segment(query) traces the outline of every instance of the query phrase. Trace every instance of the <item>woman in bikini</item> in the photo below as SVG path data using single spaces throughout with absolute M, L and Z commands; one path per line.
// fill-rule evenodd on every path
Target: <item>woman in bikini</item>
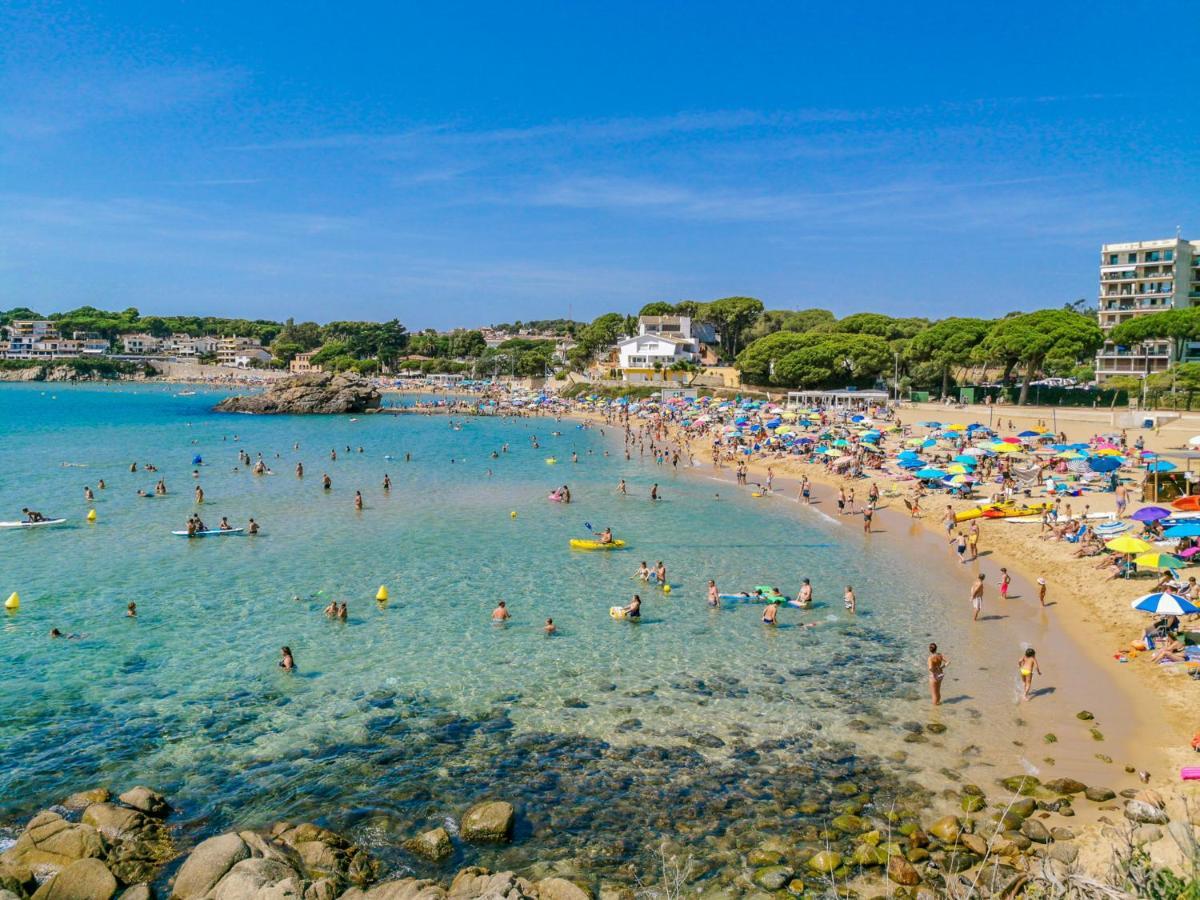
M 945 669 L 948 665 L 948 660 L 939 651 L 936 643 L 930 643 L 927 665 L 932 703 L 936 706 L 941 704 L 941 685 L 944 678 Z

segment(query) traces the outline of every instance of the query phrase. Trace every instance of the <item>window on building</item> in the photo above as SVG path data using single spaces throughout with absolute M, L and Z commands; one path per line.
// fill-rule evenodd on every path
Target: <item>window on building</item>
M 1169 261 L 1173 261 L 1173 250 L 1167 249 L 1169 250 L 1164 251 L 1163 258 L 1164 260 Z
M 1137 256 L 1136 252 L 1127 254 L 1127 263 L 1132 264 L 1137 263 Z
M 1118 264 L 1118 254 L 1110 254 L 1108 258 L 1108 265 L 1114 265 Z

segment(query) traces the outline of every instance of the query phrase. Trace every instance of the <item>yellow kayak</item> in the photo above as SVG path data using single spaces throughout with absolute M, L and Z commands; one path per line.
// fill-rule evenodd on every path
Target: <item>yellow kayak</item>
M 1030 516 L 1038 516 L 1045 511 L 1052 508 L 1053 504 L 1049 503 L 1038 503 L 1013 507 L 1009 507 L 999 510 L 988 511 L 983 514 L 985 518 L 1012 518 Z
M 1002 513 L 1015 507 L 1014 502 L 1004 502 L 1006 503 L 990 504 L 957 512 L 955 515 L 955 521 L 959 523 L 983 517 L 990 513 L 994 516 Z
M 625 540 L 615 540 L 609 543 L 602 543 L 601 541 L 593 539 L 571 539 L 569 543 L 572 549 L 581 550 L 607 550 L 620 549 L 625 546 Z

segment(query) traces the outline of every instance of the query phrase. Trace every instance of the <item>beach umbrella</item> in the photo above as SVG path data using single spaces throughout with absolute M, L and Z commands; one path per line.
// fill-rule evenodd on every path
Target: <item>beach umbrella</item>
M 1104 544 L 1106 548 L 1115 552 L 1125 554 L 1138 554 L 1148 552 L 1152 550 L 1152 546 L 1148 543 L 1140 539 L 1127 535 L 1123 535 Z
M 897 465 L 907 470 L 919 469 L 923 467 L 924 463 L 917 459 L 907 459 L 903 460 L 899 460 Z
M 831 457 L 842 457 L 844 454 L 840 451 L 832 448 L 828 448 L 823 451 L 824 455 Z
M 1200 434 L 1189 439 L 1187 443 L 1192 446 L 1200 445 Z
M 1136 521 L 1147 522 L 1154 521 L 1165 518 L 1171 515 L 1172 511 L 1163 507 L 1151 506 L 1140 508 L 1129 517 Z
M 941 422 L 932 421 L 923 422 L 917 423 L 919 427 L 941 428 Z
M 1164 537 L 1173 539 L 1177 538 L 1200 537 L 1200 521 L 1194 522 L 1184 522 L 1171 526 L 1162 533 Z
M 1161 569 L 1178 568 L 1184 566 L 1184 561 L 1174 555 L 1153 551 L 1138 555 L 1134 561 L 1139 567 Z
M 1041 432 L 1027 430 L 1019 433 L 1017 436 L 1019 438 L 1036 438 L 1040 436 Z
M 991 447 L 996 453 L 1007 453 L 1020 452 L 1021 449 L 1019 445 L 1011 443 L 998 442 Z
M 1113 472 L 1121 467 L 1121 460 L 1113 457 L 1093 457 L 1088 459 L 1088 465 L 1094 472 L 1103 473 Z
M 926 439 L 920 443 L 920 447 L 924 449 L 932 448 L 937 446 L 937 442 L 930 439 Z
M 1163 615 L 1182 615 L 1200 612 L 1200 608 L 1196 607 L 1186 598 L 1180 595 L 1166 592 L 1148 594 L 1132 601 L 1131 608 L 1142 611 Z
M 973 457 L 986 456 L 991 452 L 981 447 L 969 447 L 963 451 L 964 455 Z
M 918 458 L 919 454 L 914 451 L 910 450 L 904 450 L 899 453 L 898 456 L 899 459 L 912 458 Z
M 920 479 L 940 479 L 945 477 L 947 473 L 942 470 L 934 468 L 926 468 L 916 472 L 916 477 Z
M 976 465 L 977 461 L 973 455 L 969 455 L 964 453 L 955 457 L 953 461 L 964 465 Z
M 1163 460 L 1155 460 L 1147 465 L 1147 470 L 1153 472 L 1169 472 L 1174 470 L 1178 467 L 1169 461 Z
M 955 463 L 945 467 L 944 471 L 949 474 L 956 474 L 954 475 L 964 474 L 968 471 L 966 467 L 959 463 Z

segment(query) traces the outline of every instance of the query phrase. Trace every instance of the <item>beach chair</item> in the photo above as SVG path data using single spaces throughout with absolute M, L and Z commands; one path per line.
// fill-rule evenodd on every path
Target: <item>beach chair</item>
M 1078 543 L 1083 537 L 1086 534 L 1088 527 L 1085 523 L 1081 523 L 1080 527 L 1074 535 L 1069 535 L 1064 539 L 1070 543 Z

